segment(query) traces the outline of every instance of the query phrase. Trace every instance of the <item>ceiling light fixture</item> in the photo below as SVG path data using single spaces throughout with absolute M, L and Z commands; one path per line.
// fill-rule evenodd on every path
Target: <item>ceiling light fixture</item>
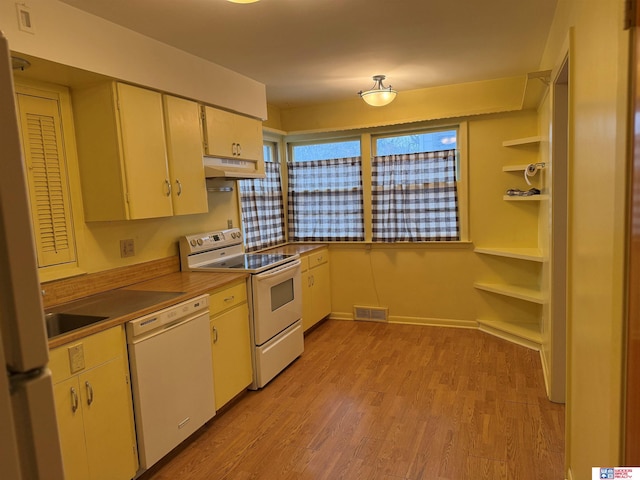
M 372 106 L 384 106 L 392 102 L 395 98 L 397 94 L 397 91 L 393 90 L 391 86 L 385 87 L 382 82 L 387 77 L 384 75 L 373 75 L 374 84 L 371 90 L 357 92 L 366 103 Z
M 31 66 L 31 63 L 27 60 L 23 58 L 19 57 L 11 56 L 12 65 L 12 69 L 14 70 L 18 70 L 23 71 L 27 69 Z

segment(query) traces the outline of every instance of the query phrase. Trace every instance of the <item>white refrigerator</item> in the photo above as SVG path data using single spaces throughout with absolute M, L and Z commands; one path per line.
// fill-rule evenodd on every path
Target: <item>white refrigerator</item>
M 4 374 L 0 374 L 0 477 L 4 480 L 60 480 L 64 478 L 55 411 L 51 374 L 47 367 L 48 359 L 48 346 L 37 269 L 24 164 L 18 130 L 11 62 L 7 41 L 0 31 L 0 360 L 4 365 Z

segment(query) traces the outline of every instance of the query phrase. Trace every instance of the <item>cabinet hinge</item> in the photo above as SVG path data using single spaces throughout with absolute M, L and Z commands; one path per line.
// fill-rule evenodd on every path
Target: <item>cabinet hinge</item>
M 130 203 L 130 199 L 129 194 L 127 191 L 125 194 L 125 199 L 126 203 Z
M 637 0 L 625 0 L 624 5 L 624 30 L 628 29 L 633 28 L 638 26 L 637 11 Z

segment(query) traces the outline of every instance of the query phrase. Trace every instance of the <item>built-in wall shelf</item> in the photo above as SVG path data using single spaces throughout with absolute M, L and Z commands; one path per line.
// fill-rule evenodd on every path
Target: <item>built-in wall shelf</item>
M 497 248 L 489 247 L 476 247 L 474 251 L 481 254 L 505 257 L 537 262 L 543 262 L 547 259 L 538 248 L 512 247 L 501 247 Z
M 502 169 L 503 172 L 524 172 L 524 171 L 528 166 L 528 164 L 522 164 L 520 165 L 511 165 L 503 166 Z
M 509 201 L 524 201 L 535 202 L 544 200 L 548 200 L 550 198 L 548 194 L 535 194 L 537 195 L 521 196 L 516 196 L 504 195 L 502 200 Z
M 505 147 L 528 145 L 538 144 L 541 140 L 541 136 L 531 136 L 533 137 L 528 137 L 510 140 L 503 141 L 502 145 Z
M 540 326 L 536 323 L 523 323 L 515 321 L 511 322 L 499 320 L 477 319 L 479 330 L 511 341 L 539 351 L 542 343 L 542 336 L 540 332 Z
M 547 302 L 544 296 L 540 291 L 530 288 L 508 284 L 476 282 L 473 286 L 477 289 L 526 301 L 538 304 L 543 304 Z

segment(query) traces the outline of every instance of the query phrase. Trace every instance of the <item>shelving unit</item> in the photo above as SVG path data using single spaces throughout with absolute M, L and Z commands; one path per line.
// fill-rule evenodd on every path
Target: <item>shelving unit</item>
M 539 287 L 543 265 L 548 259 L 537 244 L 530 246 L 511 246 L 493 245 L 475 247 L 474 252 L 486 257 L 487 268 L 474 284 L 475 289 L 483 292 L 483 307 L 477 321 L 480 330 L 530 348 L 540 350 L 543 341 L 542 334 L 542 313 L 547 301 L 547 294 Z M 519 149 L 514 156 L 521 161 L 510 165 L 503 165 L 502 172 L 508 174 L 523 174 L 527 166 L 538 161 L 540 135 L 502 141 L 502 147 Z M 551 198 L 546 193 L 528 196 L 515 196 L 503 195 L 503 200 L 509 202 L 524 202 L 532 206 L 526 207 L 528 214 L 536 214 L 540 202 Z
M 503 166 L 502 169 L 503 172 L 523 172 L 527 168 L 528 164 L 523 164 L 519 165 L 511 165 Z
M 502 200 L 509 201 L 525 201 L 534 202 L 538 201 L 547 200 L 550 198 L 548 194 L 536 194 L 538 195 L 524 196 L 514 196 L 504 195 Z
M 476 247 L 474 251 L 481 254 L 505 257 L 531 261 L 536 262 L 542 262 L 546 260 L 539 248 L 508 248 L 504 247 L 500 248 L 488 248 Z
M 543 305 L 545 302 L 545 298 L 541 292 L 531 288 L 521 286 L 505 284 L 477 282 L 473 284 L 475 288 L 505 296 Z
M 496 320 L 490 320 L 478 319 L 479 329 L 485 332 L 514 342 L 533 349 L 538 349 L 542 341 L 542 336 L 539 327 L 537 323 L 524 323 Z
M 505 147 L 509 147 L 529 145 L 539 144 L 541 140 L 541 136 L 533 136 L 529 137 L 503 141 L 502 146 Z

